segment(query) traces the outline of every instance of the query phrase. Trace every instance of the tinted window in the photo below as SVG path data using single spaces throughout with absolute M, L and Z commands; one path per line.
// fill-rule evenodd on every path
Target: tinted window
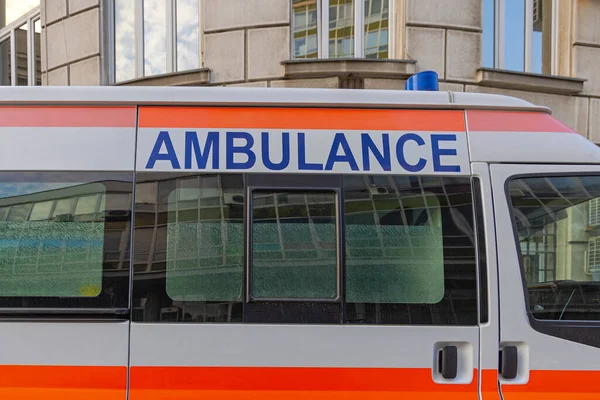
M 6 307 L 59 307 L 112 308 L 127 307 L 128 271 L 128 261 L 126 255 L 128 245 L 127 236 L 130 214 L 131 176 L 123 175 L 84 173 L 0 173 L 0 269 L 0 305 Z M 123 205 L 114 204 L 113 200 L 122 196 L 127 199 Z M 110 240 L 115 235 L 120 239 L 115 242 Z M 112 252 L 118 256 L 111 259 Z
M 337 297 L 337 265 L 336 196 L 334 192 L 309 191 L 254 191 L 252 207 L 252 298 L 302 299 L 333 299 Z
M 344 180 L 344 211 L 346 254 L 346 294 L 348 323 L 406 324 L 431 324 L 450 325 L 475 324 L 477 320 L 476 267 L 473 225 L 473 211 L 469 178 L 441 178 L 358 176 L 346 176 Z
M 512 180 L 509 184 L 510 194 L 524 277 L 527 285 L 529 313 L 538 320 L 600 320 L 600 177 L 592 176 L 564 176 L 562 177 L 534 177 Z

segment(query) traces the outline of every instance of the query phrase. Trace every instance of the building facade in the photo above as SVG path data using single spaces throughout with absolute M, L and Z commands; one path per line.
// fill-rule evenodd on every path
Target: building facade
M 595 71 L 600 58 L 600 1 L 596 0 L 22 0 L 0 0 L 0 81 L 2 85 L 158 85 L 387 89 L 403 90 L 406 78 L 417 71 L 431 69 L 439 73 L 441 90 L 508 94 L 550 107 L 562 122 L 600 144 L 600 75 Z

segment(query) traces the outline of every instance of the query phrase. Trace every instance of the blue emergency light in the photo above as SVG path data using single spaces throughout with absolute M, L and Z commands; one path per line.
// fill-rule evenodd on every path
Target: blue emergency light
M 423 71 L 409 77 L 405 84 L 405 90 L 424 91 L 439 91 L 438 80 L 438 74 L 434 71 Z

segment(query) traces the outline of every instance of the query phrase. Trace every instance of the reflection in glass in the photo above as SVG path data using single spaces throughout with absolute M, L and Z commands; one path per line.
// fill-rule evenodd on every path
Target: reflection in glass
M 292 6 L 293 8 L 293 36 L 294 58 L 316 58 L 318 54 L 318 36 L 317 32 L 318 24 L 317 0 L 293 0 Z
M 27 37 L 28 33 L 27 28 L 27 23 L 14 30 L 16 45 L 16 66 L 17 86 L 28 86 L 28 64 L 27 41 Z
M 98 296 L 102 288 L 104 225 L 103 215 L 97 214 L 95 218 L 79 220 L 73 218 L 73 205 L 78 198 L 106 192 L 105 186 L 98 183 L 86 184 L 70 183 L 57 185 L 62 189 L 56 189 L 56 185 L 31 182 L 0 182 L 0 207 L 7 211 L 5 220 L 0 220 L 0 297 L 12 296 L 93 297 Z M 93 212 L 103 212 L 94 205 Z
M 364 34 L 365 58 L 375 58 L 384 59 L 388 58 L 388 39 L 389 17 L 389 0 L 364 0 L 364 15 L 365 19 L 364 26 Z
M 518 179 L 511 181 L 509 185 L 524 275 L 527 282 L 529 298 L 529 310 L 537 319 L 550 320 L 600 320 L 600 305 L 598 301 L 600 294 L 600 176 L 564 176 L 562 177 L 543 177 Z
M 134 14 L 135 16 L 134 6 L 135 2 L 131 0 L 115 0 L 115 77 L 116 81 L 123 81 L 135 78 L 135 33 Z
M 494 68 L 495 43 L 494 39 L 495 35 L 495 0 L 484 0 L 483 5 L 483 22 L 482 45 L 482 61 L 483 67 Z
M 504 69 L 518 71 L 524 71 L 525 63 L 524 57 L 525 53 L 525 0 L 512 0 L 506 2 L 505 17 L 505 29 L 504 58 Z
M 354 19 L 354 0 L 329 0 L 329 57 L 333 58 L 350 57 L 354 57 L 354 36 L 355 32 Z
M 184 71 L 199 68 L 199 0 L 177 0 L 177 71 Z
M 552 0 L 542 0 L 534 2 L 533 18 L 532 49 L 532 59 L 531 72 L 536 73 L 551 74 L 551 57 L 552 35 Z
M 0 42 L 0 86 L 11 86 L 11 64 L 10 43 L 9 39 L 4 41 Z
M 147 76 L 165 73 L 167 64 L 166 55 L 166 35 L 167 31 L 166 16 L 166 4 L 165 0 L 144 0 L 143 22 L 144 26 L 144 74 Z
M 334 299 L 337 294 L 337 249 L 335 192 L 292 192 L 254 191 L 252 199 L 259 202 L 266 197 L 273 197 L 273 204 L 265 206 L 253 205 L 252 216 L 252 296 L 256 298 L 289 299 Z

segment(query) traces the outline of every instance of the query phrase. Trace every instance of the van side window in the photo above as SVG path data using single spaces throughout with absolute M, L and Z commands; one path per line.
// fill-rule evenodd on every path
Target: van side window
M 589 320 L 598 321 L 600 317 L 600 304 L 597 300 L 600 296 L 600 176 L 537 176 L 510 180 L 509 191 L 512 204 L 512 211 L 522 264 L 522 270 L 527 286 L 528 311 L 536 320 Z
M 0 307 L 21 308 L 128 308 L 128 254 L 132 174 L 68 173 L 0 173 Z
M 136 221 L 133 296 L 133 321 L 172 322 L 241 322 L 252 323 L 477 325 L 477 279 L 473 201 L 470 178 L 360 175 L 267 175 L 257 174 L 139 173 L 136 186 Z

